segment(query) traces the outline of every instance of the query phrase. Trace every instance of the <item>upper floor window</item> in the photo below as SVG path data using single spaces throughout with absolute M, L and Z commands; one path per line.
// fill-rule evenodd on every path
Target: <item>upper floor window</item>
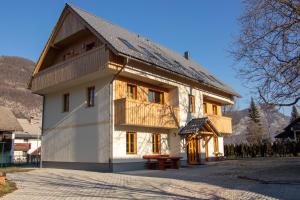
M 204 114 L 207 114 L 207 103 L 203 103 L 203 110 Z
M 148 100 L 149 102 L 163 104 L 164 102 L 164 96 L 163 92 L 153 90 L 149 89 L 148 94 Z
M 136 152 L 137 146 L 137 133 L 135 132 L 127 132 L 126 135 L 126 153 L 129 154 L 136 154 L 137 150 Z
M 193 95 L 189 95 L 189 112 L 193 113 L 194 111 L 195 113 L 195 97 Z
M 87 105 L 88 107 L 92 107 L 96 104 L 94 102 L 95 100 L 95 88 L 93 85 L 92 87 L 88 87 L 87 90 Z
M 64 95 L 63 93 L 63 112 L 69 112 L 69 95 L 70 97 L 69 93 L 65 93 Z
M 158 154 L 161 152 L 161 135 L 157 133 L 153 133 L 152 136 L 152 147 L 153 153 Z
M 218 114 L 217 107 L 217 105 L 212 105 L 213 114 L 216 115 Z
M 95 48 L 96 44 L 95 42 L 91 42 L 85 45 L 85 50 L 88 51 L 94 48 Z
M 137 99 L 137 86 L 132 84 L 127 83 L 127 97 L 134 99 Z

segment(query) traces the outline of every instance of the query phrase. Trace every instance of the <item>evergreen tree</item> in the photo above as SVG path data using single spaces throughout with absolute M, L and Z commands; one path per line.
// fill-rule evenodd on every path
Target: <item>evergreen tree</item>
M 293 105 L 292 108 L 290 122 L 292 122 L 298 118 L 299 116 L 299 114 L 297 109 L 295 105 Z
M 260 112 L 253 99 L 252 97 L 251 100 L 248 116 L 249 118 L 247 125 L 247 130 L 246 137 L 247 141 L 251 144 L 257 144 L 261 143 L 265 132 L 261 122 Z
M 252 97 L 251 96 L 251 101 L 249 111 L 248 117 L 255 123 L 260 123 L 260 114 L 258 109 Z

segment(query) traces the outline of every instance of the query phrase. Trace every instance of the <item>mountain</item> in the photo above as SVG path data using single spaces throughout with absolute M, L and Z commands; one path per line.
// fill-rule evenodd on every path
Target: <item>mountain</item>
M 30 90 L 27 89 L 27 85 L 34 67 L 34 62 L 24 58 L 11 56 L 0 56 L 0 106 L 4 106 L 10 108 L 16 116 L 18 118 L 28 118 L 32 117 L 37 118 L 41 118 L 42 106 L 42 97 L 36 94 L 32 94 Z
M 260 104 L 259 108 L 261 116 L 261 121 L 262 123 L 266 128 L 270 134 L 270 135 L 273 141 L 274 137 L 285 127 L 289 124 L 289 117 L 286 116 L 275 109 L 270 109 L 265 106 L 261 105 Z M 233 132 L 231 135 L 224 137 L 224 143 L 227 144 L 236 144 L 245 143 L 246 141 L 246 135 L 248 116 L 248 109 L 242 109 L 244 110 L 232 111 L 232 112 L 228 114 L 232 117 L 233 128 Z

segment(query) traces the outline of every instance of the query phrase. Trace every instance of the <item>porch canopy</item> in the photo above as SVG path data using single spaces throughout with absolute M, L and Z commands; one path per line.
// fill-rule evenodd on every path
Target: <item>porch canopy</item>
M 187 137 L 188 136 L 192 134 L 196 134 L 201 137 L 202 136 L 219 136 L 220 134 L 213 124 L 207 117 L 202 117 L 204 118 L 195 118 L 191 120 L 188 124 L 179 131 L 179 135 Z

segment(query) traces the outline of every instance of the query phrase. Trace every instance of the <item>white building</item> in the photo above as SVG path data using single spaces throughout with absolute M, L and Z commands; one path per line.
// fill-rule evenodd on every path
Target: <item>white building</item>
M 183 56 L 172 51 L 139 35 L 128 31 L 78 8 L 66 5 L 35 67 L 31 81 L 30 87 L 33 92 L 44 96 L 42 146 L 42 156 L 43 166 L 106 171 L 115 171 L 142 168 L 144 164 L 143 155 L 162 154 L 168 154 L 172 156 L 183 156 L 182 164 L 199 164 L 223 154 L 223 135 L 232 133 L 231 119 L 222 115 L 221 106 L 234 103 L 234 97 L 239 95 L 204 68 L 190 59 L 188 53 Z
M 18 131 L 14 132 L 14 150 L 13 159 L 14 163 L 20 163 L 29 161 L 31 156 L 31 153 L 38 149 L 41 145 L 41 121 L 36 119 L 29 119 L 31 120 L 25 119 L 17 119 L 23 130 L 24 131 Z

